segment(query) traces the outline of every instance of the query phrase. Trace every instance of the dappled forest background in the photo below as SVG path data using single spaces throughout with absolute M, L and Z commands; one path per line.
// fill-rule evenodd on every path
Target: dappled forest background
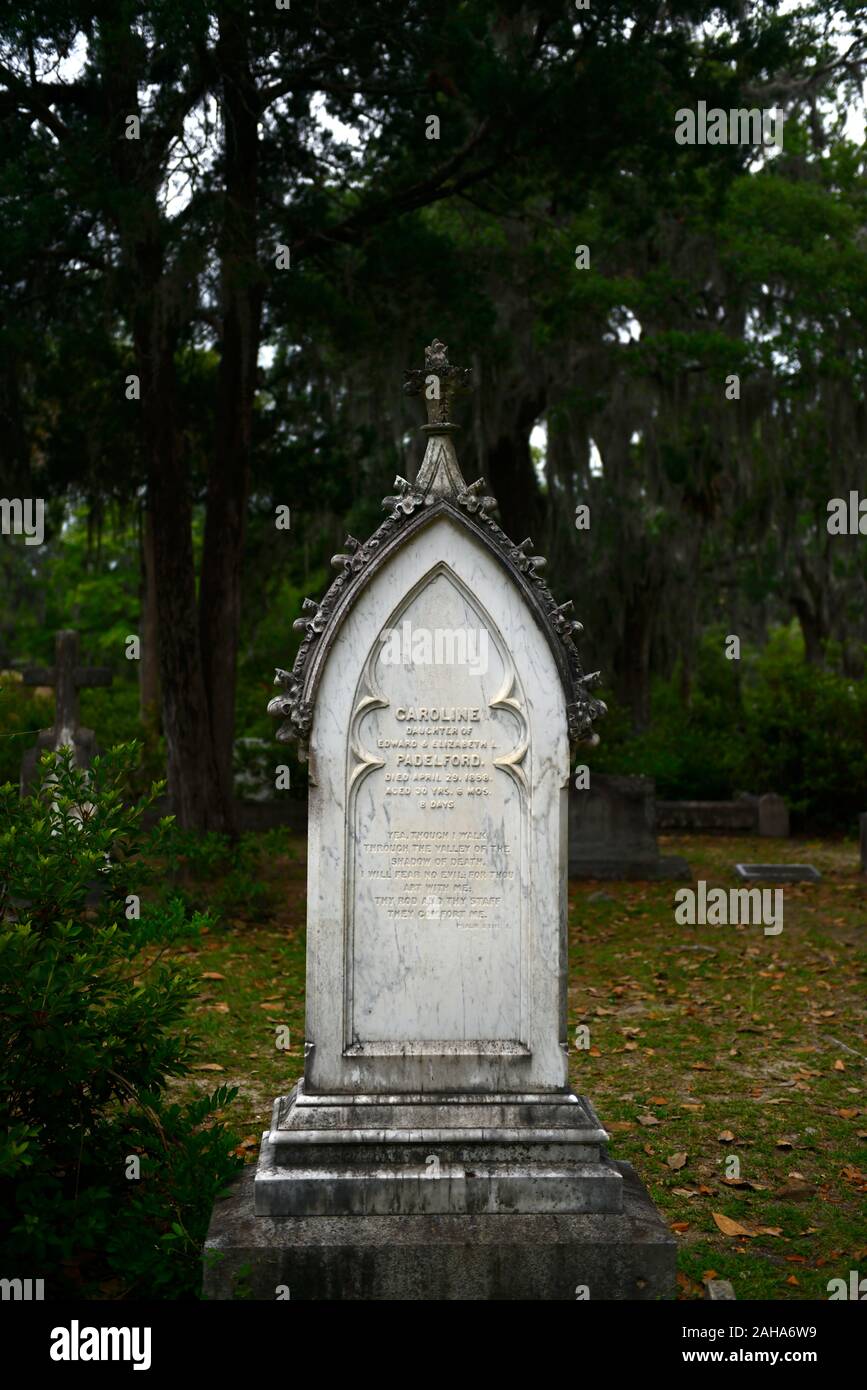
M 321 4 L 67 3 L 0 5 L 0 495 L 47 500 L 46 543 L 3 536 L 0 552 L 0 779 L 15 779 L 29 732 L 52 722 L 51 705 L 16 678 L 28 662 L 51 662 L 56 628 L 77 627 L 85 660 L 114 667 L 114 687 L 82 694 L 82 714 L 103 745 L 139 736 L 147 775 L 166 771 L 182 827 L 231 830 L 233 745 L 240 736 L 271 737 L 265 709 L 275 666 L 292 665 L 302 598 L 321 594 L 347 531 L 363 539 L 382 519 L 380 499 L 419 463 L 421 410 L 400 387 L 435 335 L 475 374 L 457 448 L 466 480 L 485 476 L 505 531 L 548 557 L 551 589 L 574 600 L 585 669 L 601 669 L 610 713 L 590 761 L 600 769 L 652 774 L 664 795 L 711 797 L 772 790 L 786 795 L 801 823 L 851 830 L 867 794 L 867 542 L 827 532 L 828 500 L 867 490 L 864 461 L 867 312 L 867 191 L 862 111 L 867 7 L 853 4 L 522 3 L 458 0 Z M 714 107 L 777 107 L 785 113 L 783 148 L 677 145 L 674 113 L 701 100 Z M 128 634 L 142 637 L 141 661 L 124 658 Z M 741 661 L 725 659 L 726 635 L 741 637 Z M 590 529 L 575 528 L 577 505 L 590 506 Z M 279 506 L 291 508 L 291 528 L 274 525 Z

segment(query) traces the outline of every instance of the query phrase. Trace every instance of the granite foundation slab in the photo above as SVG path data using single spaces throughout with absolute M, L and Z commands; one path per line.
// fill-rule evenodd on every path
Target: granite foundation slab
M 630 1164 L 614 1163 L 622 1179 L 623 1209 L 619 1214 L 506 1213 L 266 1217 L 254 1214 L 252 1167 L 244 1171 L 225 1200 L 216 1202 L 204 1250 L 203 1297 L 214 1300 L 287 1298 L 298 1300 L 437 1301 L 575 1301 L 579 1287 L 587 1286 L 590 1300 L 655 1300 L 675 1295 L 676 1244 Z
M 735 873 L 740 879 L 756 882 L 796 883 L 803 882 L 821 882 L 821 873 L 811 865 L 799 864 L 751 864 L 737 863 L 735 867 Z

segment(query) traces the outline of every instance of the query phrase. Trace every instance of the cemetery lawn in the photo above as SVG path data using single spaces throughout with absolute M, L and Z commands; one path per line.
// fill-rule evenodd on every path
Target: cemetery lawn
M 591 1099 L 611 1137 L 611 1155 L 633 1163 L 678 1241 L 679 1298 L 701 1298 L 708 1275 L 731 1279 L 738 1299 L 827 1299 L 827 1282 L 867 1262 L 867 1025 L 864 1008 L 867 961 L 867 880 L 857 872 L 858 850 L 851 841 L 790 841 L 681 836 L 660 839 L 664 853 L 683 855 L 708 886 L 736 887 L 733 864 L 758 860 L 813 863 L 824 876 L 821 883 L 784 886 L 784 930 L 767 937 L 760 927 L 678 926 L 674 920 L 675 883 L 569 882 L 571 1084 Z M 214 875 L 193 892 L 197 905 L 220 900 L 221 920 L 194 945 L 171 948 L 201 972 L 201 986 L 194 1021 L 203 1043 L 198 1069 L 174 1088 L 180 1097 L 224 1083 L 239 1087 L 238 1099 L 223 1113 L 241 1139 L 239 1151 L 254 1162 L 274 1096 L 284 1092 L 303 1070 L 306 871 L 304 840 L 273 831 L 257 837 L 261 854 L 255 884 Z M 578 1024 L 589 1026 L 589 1048 L 574 1047 Z M 289 1028 L 289 1047 L 278 1048 L 278 1028 Z

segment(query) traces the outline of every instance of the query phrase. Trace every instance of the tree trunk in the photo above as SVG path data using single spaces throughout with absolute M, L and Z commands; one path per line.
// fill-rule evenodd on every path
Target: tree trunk
M 111 203 L 122 250 L 120 280 L 131 292 L 127 305 L 140 383 L 141 426 L 148 487 L 147 505 L 153 521 L 153 562 L 163 720 L 168 752 L 168 789 L 180 827 L 222 831 L 230 820 L 230 808 L 225 804 L 214 758 L 200 654 L 192 528 L 192 509 L 187 466 L 177 447 L 175 347 L 194 275 L 189 269 L 167 267 L 157 196 L 162 176 L 159 163 L 146 160 L 147 148 L 122 138 L 126 114 L 137 111 L 140 43 L 124 10 L 104 18 L 99 28 L 105 64 L 105 123 L 115 137 L 107 141 L 112 177 L 125 196 Z
M 253 421 L 263 289 L 257 251 L 258 148 L 258 98 L 250 67 L 246 13 L 242 9 L 221 16 L 218 60 L 223 74 L 222 109 L 225 132 L 225 187 L 220 245 L 222 339 L 216 403 L 216 436 L 209 474 L 199 604 L 199 626 L 203 669 L 214 756 L 224 803 L 231 808 L 237 655 L 240 637 L 242 568 L 250 477 Z
M 544 507 L 531 453 L 530 432 L 544 405 L 544 400 L 528 400 L 521 404 L 513 427 L 509 433 L 501 433 L 487 450 L 488 483 L 498 502 L 502 528 L 511 539 L 519 544 L 527 535 L 538 543 L 544 519 Z
M 177 452 L 175 434 L 175 369 L 172 339 L 166 340 L 156 327 L 146 338 L 139 332 L 136 352 L 141 372 L 142 423 L 148 471 L 148 502 L 153 518 L 153 548 L 164 731 L 168 750 L 168 787 L 179 826 L 201 830 L 226 830 L 231 823 L 231 808 L 225 805 L 213 751 L 207 701 L 200 657 L 192 534 L 192 510 L 187 473 Z
M 615 664 L 619 696 L 630 710 L 633 730 L 638 734 L 649 729 L 651 718 L 650 695 L 650 657 L 654 609 L 651 595 L 644 589 L 641 594 L 625 602 L 623 634 L 619 657 Z
M 811 566 L 808 558 L 803 552 L 797 555 L 797 576 L 800 582 L 791 594 L 791 603 L 800 625 L 804 641 L 806 664 L 823 667 L 825 659 L 825 644 L 830 636 L 830 625 L 828 617 L 828 592 L 830 584 L 829 539 L 826 534 L 819 575 Z
M 150 509 L 146 504 L 142 510 L 141 525 L 141 651 L 139 670 L 140 694 L 139 720 L 150 731 L 155 731 L 158 723 L 160 698 L 158 632 L 154 551 L 153 517 Z

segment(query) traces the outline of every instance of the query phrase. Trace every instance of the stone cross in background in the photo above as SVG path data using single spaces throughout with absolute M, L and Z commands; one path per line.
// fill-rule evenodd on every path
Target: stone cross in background
M 51 667 L 35 667 L 26 669 L 23 674 L 24 684 L 35 686 L 54 686 L 57 695 L 54 727 L 39 732 L 36 747 L 26 751 L 22 760 L 21 779 L 21 795 L 28 796 L 35 777 L 40 754 L 47 749 L 56 750 L 63 746 L 73 747 L 76 766 L 83 768 L 89 767 L 96 751 L 94 731 L 83 727 L 79 724 L 79 690 L 84 687 L 107 686 L 112 683 L 112 672 L 106 668 L 79 666 L 79 636 L 76 630 L 61 630 L 56 634 L 55 665 Z

